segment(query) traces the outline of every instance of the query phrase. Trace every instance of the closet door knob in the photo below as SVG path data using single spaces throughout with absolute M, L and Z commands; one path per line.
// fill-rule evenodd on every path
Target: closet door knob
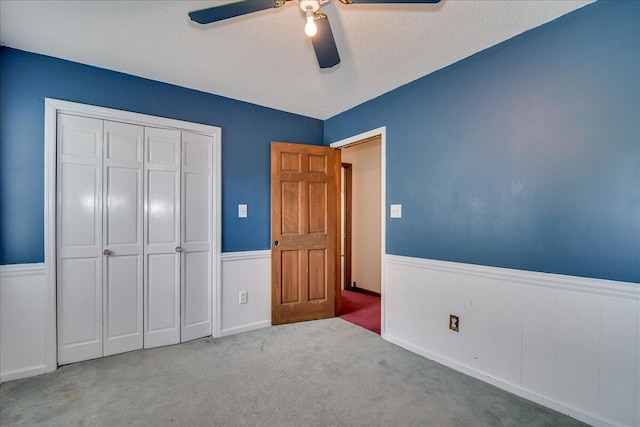
M 107 248 L 108 249 L 104 249 L 103 251 L 103 255 L 108 256 L 110 256 L 112 252 L 111 251 L 111 250 Z
M 176 246 L 175 251 L 178 253 L 182 252 L 182 250 L 183 250 L 181 246 Z

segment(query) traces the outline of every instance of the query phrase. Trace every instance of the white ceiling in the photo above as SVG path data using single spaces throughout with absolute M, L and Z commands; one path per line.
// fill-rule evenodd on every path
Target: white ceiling
M 321 119 L 325 119 L 514 36 L 588 4 L 594 0 L 443 0 L 437 5 L 345 5 L 333 0 L 321 8 L 329 17 L 342 61 L 338 66 L 327 70 L 319 69 L 310 40 L 303 33 L 305 21 L 302 12 L 294 1 L 278 9 L 262 11 L 204 26 L 189 21 L 187 12 L 230 2 L 225 0 L 145 1 L 28 1 L 0 0 L 0 44 L 156 80 Z

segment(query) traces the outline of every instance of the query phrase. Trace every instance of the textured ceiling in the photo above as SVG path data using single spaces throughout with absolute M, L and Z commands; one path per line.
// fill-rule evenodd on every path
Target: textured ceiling
M 178 85 L 320 119 L 326 119 L 370 99 L 592 2 L 588 0 L 539 0 L 535 1 L 491 0 L 443 0 L 437 5 L 345 5 L 333 0 L 321 8 L 329 17 L 342 60 L 341 64 L 329 70 L 319 70 L 311 43 L 303 31 L 305 21 L 302 12 L 294 1 L 278 9 L 268 10 L 204 26 L 190 22 L 187 15 L 189 11 L 224 4 L 229 1 L 26 1 L 0 0 L 0 41 L 2 45 L 70 60 Z

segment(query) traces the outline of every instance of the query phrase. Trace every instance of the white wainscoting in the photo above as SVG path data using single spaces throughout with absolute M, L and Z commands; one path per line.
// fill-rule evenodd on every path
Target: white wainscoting
M 417 353 L 472 376 L 596 426 L 640 426 L 640 284 L 617 282 L 386 255 L 384 263 L 384 312 L 383 338 Z M 55 369 L 55 355 L 48 349 L 55 348 L 55 333 L 51 333 L 51 326 L 44 264 L 0 265 L 0 382 L 41 374 Z M 269 250 L 222 254 L 221 320 L 220 335 L 226 336 L 270 325 L 271 266 Z M 448 329 L 449 314 L 460 315 L 460 333 Z M 239 291 L 249 291 L 248 304 L 239 304 Z
M 457 370 L 596 426 L 640 426 L 640 284 L 619 282 L 386 255 L 384 297 L 385 303 L 384 339 Z M 460 315 L 460 333 L 448 329 L 449 314 Z
M 55 305 L 51 303 L 45 278 L 45 263 L 0 266 L 0 383 L 56 370 L 56 346 L 55 315 L 50 312 Z M 269 326 L 271 325 L 271 269 L 270 250 L 229 253 L 221 254 L 222 274 L 220 336 L 225 336 Z M 248 291 L 249 295 L 247 304 L 239 304 L 239 291 Z
M 50 322 L 49 297 L 45 279 L 45 267 L 43 263 L 33 264 L 7 265 L 0 266 L 0 382 L 8 381 L 31 376 L 55 370 L 55 354 L 51 354 L 51 339 L 55 340 L 55 336 L 50 338 Z
M 221 301 L 221 315 L 220 336 L 225 336 L 269 326 L 271 325 L 271 250 L 261 251 L 229 252 L 221 254 L 222 278 Z M 246 304 L 239 304 L 239 295 L 241 291 L 248 291 L 248 300 Z

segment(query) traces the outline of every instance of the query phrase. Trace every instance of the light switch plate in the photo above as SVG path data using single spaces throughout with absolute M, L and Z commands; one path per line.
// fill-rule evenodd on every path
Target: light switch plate
M 400 204 L 391 204 L 390 207 L 390 217 L 393 218 L 402 218 L 402 205 Z
M 238 217 L 241 218 L 247 218 L 248 215 L 247 204 L 239 204 L 238 207 Z

